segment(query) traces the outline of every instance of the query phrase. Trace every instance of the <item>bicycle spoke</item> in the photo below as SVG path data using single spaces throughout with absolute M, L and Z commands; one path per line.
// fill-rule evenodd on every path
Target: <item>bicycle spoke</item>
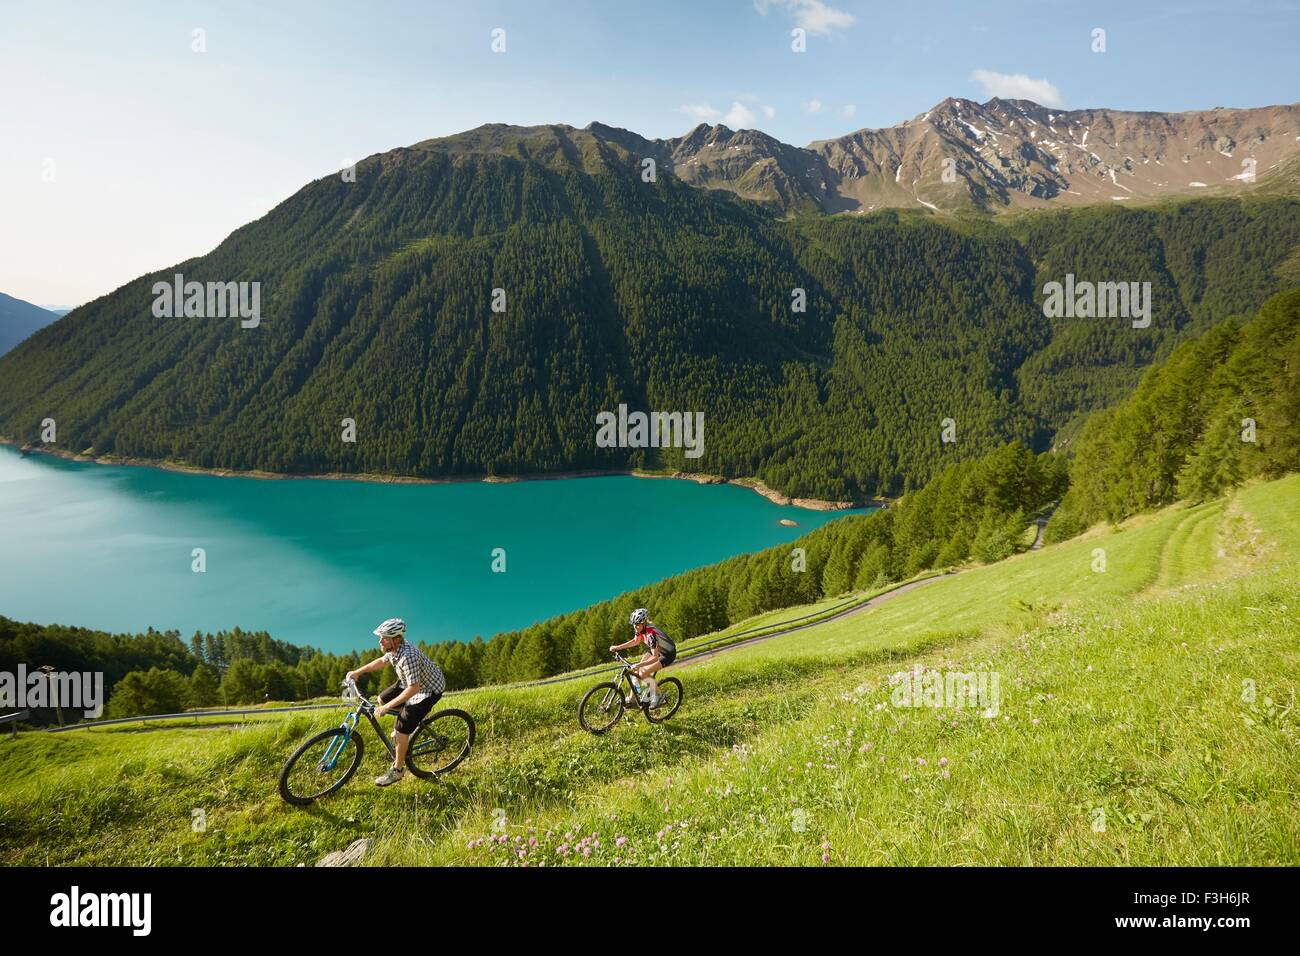
M 309 802 L 329 793 L 344 783 L 354 770 L 360 755 L 358 743 L 353 736 L 340 730 L 323 734 L 307 743 L 292 757 L 282 773 L 282 793 L 293 802 Z
M 408 754 L 408 763 L 417 773 L 434 774 L 443 772 L 458 764 L 468 754 L 472 744 L 472 728 L 466 718 L 456 711 L 438 713 L 421 725 L 411 739 Z

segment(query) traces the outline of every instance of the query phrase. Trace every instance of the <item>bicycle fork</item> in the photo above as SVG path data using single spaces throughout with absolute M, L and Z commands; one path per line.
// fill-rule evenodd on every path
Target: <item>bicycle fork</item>
M 342 726 L 344 731 L 343 736 L 336 736 L 331 742 L 317 765 L 322 772 L 332 771 L 337 760 L 349 741 L 352 734 L 355 730 L 357 721 L 356 713 L 352 712 L 346 716 Z

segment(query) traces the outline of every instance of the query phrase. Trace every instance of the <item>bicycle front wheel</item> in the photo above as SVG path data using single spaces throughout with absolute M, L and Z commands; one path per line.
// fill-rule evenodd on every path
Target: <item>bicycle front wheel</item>
M 476 730 L 472 717 L 464 711 L 450 709 L 437 712 L 422 722 L 409 741 L 406 762 L 408 768 L 417 776 L 426 779 L 448 772 L 462 762 L 468 755 L 474 742 Z
M 288 758 L 279 776 L 279 792 L 286 802 L 296 805 L 305 805 L 335 792 L 347 782 L 361 763 L 364 743 L 358 734 L 346 732 L 343 728 L 334 728 L 316 735 L 306 741 Z
M 613 728 L 622 716 L 625 706 L 622 692 L 618 684 L 611 682 L 597 684 L 585 694 L 579 706 L 579 720 L 582 727 L 593 734 L 600 735 Z

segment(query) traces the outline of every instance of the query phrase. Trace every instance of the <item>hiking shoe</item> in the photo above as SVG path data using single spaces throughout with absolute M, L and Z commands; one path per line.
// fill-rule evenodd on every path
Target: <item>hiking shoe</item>
M 375 785 L 382 787 L 388 786 L 403 779 L 404 775 L 404 770 L 396 767 L 391 767 L 386 774 L 375 779 Z

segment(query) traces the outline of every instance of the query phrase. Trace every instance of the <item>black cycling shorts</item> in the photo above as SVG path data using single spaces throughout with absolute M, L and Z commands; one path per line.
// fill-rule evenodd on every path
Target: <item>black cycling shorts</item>
M 413 733 L 439 699 L 440 695 L 430 693 L 423 701 L 415 704 L 405 703 L 397 714 L 396 728 L 398 732 L 405 734 Z M 379 699 L 381 703 L 386 703 L 398 696 L 404 689 L 400 683 L 394 683 L 380 694 Z
M 663 645 L 659 645 L 659 651 L 661 667 L 667 667 L 675 660 L 677 653 L 675 648 L 669 649 Z

